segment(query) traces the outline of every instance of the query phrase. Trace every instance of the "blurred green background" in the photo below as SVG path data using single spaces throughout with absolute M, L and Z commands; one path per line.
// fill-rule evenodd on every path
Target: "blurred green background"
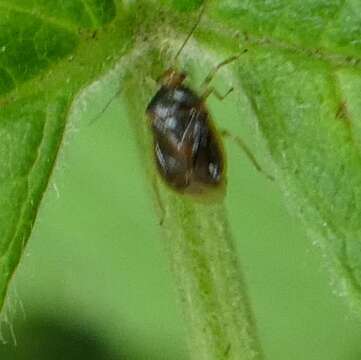
M 93 124 L 89 125 L 90 119 L 103 107 L 95 100 L 83 104 L 86 110 L 73 116 L 59 159 L 24 256 L 12 283 L 1 327 L 3 343 L 0 347 L 0 359 L 12 360 L 71 359 L 150 359 L 187 359 L 186 332 L 167 260 L 163 236 L 149 194 L 150 189 L 122 103 L 119 99 L 113 101 L 104 114 Z M 361 358 L 361 328 L 360 321 L 342 297 L 327 270 L 327 259 L 323 259 L 320 249 L 306 236 L 307 231 L 297 219 L 289 213 L 290 204 L 285 199 L 276 180 L 273 184 L 257 172 L 235 145 L 226 141 L 229 172 L 229 183 L 226 201 L 230 219 L 266 359 L 289 360 L 355 360 Z M 210 98 L 209 105 L 217 126 L 226 128 L 245 139 L 267 171 L 275 173 L 268 158 L 264 156 L 263 144 L 256 140 L 255 122 L 248 103 L 240 91 L 235 91 L 222 104 Z M 111 95 L 103 88 L 100 93 L 106 100 Z

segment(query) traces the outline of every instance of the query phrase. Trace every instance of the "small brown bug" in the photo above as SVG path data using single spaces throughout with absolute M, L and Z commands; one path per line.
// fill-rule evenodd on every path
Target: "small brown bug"
M 214 93 L 219 97 L 213 88 L 208 88 L 202 96 L 198 96 L 193 90 L 183 84 L 186 75 L 171 68 L 164 73 L 161 87 L 151 100 L 146 110 L 147 115 L 149 116 L 154 137 L 154 149 L 156 162 L 160 173 L 165 182 L 178 192 L 192 194 L 199 194 L 207 192 L 210 188 L 220 188 L 225 182 L 225 161 L 223 147 L 212 122 L 204 101 L 209 94 Z M 219 65 L 206 79 L 205 83 L 209 83 L 217 70 L 223 66 L 239 57 L 232 57 Z M 203 7 L 197 22 L 176 54 L 176 59 L 198 24 L 204 9 Z
M 203 100 L 190 89 L 182 84 L 184 79 L 185 75 L 170 69 L 163 84 L 147 107 L 147 113 L 150 117 L 154 138 L 154 148 L 157 165 L 160 173 L 165 181 L 175 189 L 185 193 L 201 193 L 207 188 L 221 185 L 224 180 L 224 159 L 222 146 L 211 121 Z

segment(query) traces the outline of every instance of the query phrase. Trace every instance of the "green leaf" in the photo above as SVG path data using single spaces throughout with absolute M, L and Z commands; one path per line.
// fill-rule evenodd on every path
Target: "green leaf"
M 97 77 L 105 69 L 110 67 L 130 48 L 131 40 L 129 33 L 128 21 L 120 3 L 116 5 L 112 0 L 96 1 L 81 1 L 75 0 L 64 6 L 62 1 L 34 1 L 22 0 L 11 1 L 1 0 L 0 5 L 0 210 L 0 309 L 3 302 L 9 280 L 19 262 L 20 256 L 29 236 L 40 202 L 45 190 L 64 136 L 67 118 L 74 98 L 81 88 Z
M 239 31 L 242 45 L 250 51 L 241 58 L 237 73 L 253 107 L 261 134 L 265 139 L 278 171 L 277 177 L 292 205 L 304 222 L 306 231 L 311 234 L 321 246 L 331 270 L 337 277 L 341 293 L 347 295 L 360 312 L 361 280 L 361 187 L 360 129 L 361 111 L 360 100 L 361 68 L 359 64 L 361 52 L 361 4 L 355 0 L 343 1 L 254 1 L 248 2 L 220 1 L 213 7 L 213 15 L 222 22 L 227 21 L 233 29 Z
M 361 275 L 360 200 L 361 163 L 359 151 L 361 103 L 360 99 L 361 5 L 355 0 L 293 0 L 266 1 L 210 0 L 206 2 L 206 12 L 191 42 L 184 50 L 178 60 L 182 68 L 190 71 L 190 83 L 206 61 L 213 59 L 215 65 L 226 57 L 247 49 L 234 68 L 230 67 L 228 78 L 241 86 L 247 95 L 257 119 L 260 134 L 264 139 L 275 165 L 277 178 L 309 232 L 320 241 L 331 269 L 342 279 L 343 290 L 355 301 L 360 302 Z M 3 301 L 9 280 L 17 265 L 29 235 L 64 137 L 67 121 L 75 97 L 85 87 L 119 62 L 124 76 L 122 88 L 138 144 L 149 174 L 157 175 L 151 157 L 151 138 L 143 116 L 144 108 L 157 87 L 154 81 L 174 59 L 171 54 L 176 51 L 197 19 L 198 0 L 177 1 L 165 0 L 160 1 L 60 0 L 0 0 L 0 308 Z M 201 204 L 173 193 L 155 180 L 154 186 L 166 211 L 165 229 L 169 238 L 169 252 L 192 334 L 192 356 L 197 359 L 245 358 L 262 358 L 244 284 L 232 252 L 232 242 L 223 203 Z

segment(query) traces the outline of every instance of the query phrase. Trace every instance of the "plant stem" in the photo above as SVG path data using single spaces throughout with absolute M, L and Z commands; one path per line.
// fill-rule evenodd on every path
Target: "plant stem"
M 167 251 L 188 326 L 191 358 L 195 360 L 220 360 L 224 359 L 251 360 L 259 360 L 263 358 L 262 352 L 256 333 L 256 327 L 248 301 L 246 288 L 237 261 L 223 200 L 202 202 L 174 192 L 158 181 L 154 162 L 151 135 L 145 115 L 145 109 L 154 91 L 146 85 L 141 77 L 133 72 L 123 93 L 128 110 L 130 122 L 134 130 L 147 177 L 154 180 L 155 198 L 161 202 L 165 217 L 162 229 L 165 234 Z
M 247 298 L 247 290 L 241 276 L 234 249 L 223 203 L 202 203 L 196 202 L 191 199 L 176 198 L 178 194 L 168 194 L 168 217 L 165 223 L 167 238 L 167 246 L 172 268 L 174 273 L 185 312 L 190 334 L 192 359 L 262 359 L 260 347 L 257 339 L 255 325 Z

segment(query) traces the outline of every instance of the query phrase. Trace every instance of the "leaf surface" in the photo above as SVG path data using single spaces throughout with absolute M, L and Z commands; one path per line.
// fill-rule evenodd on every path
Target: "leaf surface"
M 127 21 L 119 4 L 115 4 L 112 0 L 76 0 L 65 3 L 61 1 L 35 1 L 22 0 L 11 1 L 1 0 L 0 5 L 0 210 L 0 307 L 3 302 L 8 282 L 18 263 L 23 249 L 29 236 L 40 202 L 49 180 L 65 132 L 66 122 L 74 96 L 87 84 L 104 70 L 112 65 L 130 46 L 131 38 Z
M 331 270 L 337 274 L 340 291 L 346 294 L 360 306 L 361 274 L 361 180 L 360 135 L 361 108 L 360 104 L 361 76 L 360 58 L 361 4 L 356 1 L 257 1 L 241 2 L 224 0 L 214 5 L 213 15 L 237 31 L 242 46 L 249 50 L 241 59 L 237 73 L 256 114 L 259 128 L 278 170 L 278 177 L 291 204 L 303 220 L 307 232 L 312 234 L 322 247 Z

